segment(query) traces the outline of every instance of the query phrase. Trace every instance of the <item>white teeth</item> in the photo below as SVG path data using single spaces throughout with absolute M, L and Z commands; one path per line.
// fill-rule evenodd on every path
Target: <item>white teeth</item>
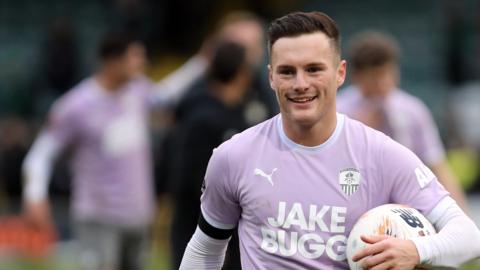
M 292 98 L 291 100 L 295 102 L 302 103 L 308 102 L 313 100 L 316 98 L 314 97 L 309 97 L 311 98 L 305 97 L 303 98 Z

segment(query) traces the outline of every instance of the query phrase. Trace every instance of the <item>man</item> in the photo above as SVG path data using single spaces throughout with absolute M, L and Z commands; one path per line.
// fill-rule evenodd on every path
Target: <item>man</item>
M 434 265 L 457 266 L 465 261 L 480 255 L 480 231 L 449 196 L 433 175 L 412 152 L 381 133 L 336 112 L 335 98 L 337 89 L 345 80 L 346 62 L 341 60 L 339 32 L 333 20 L 321 12 L 299 13 L 289 14 L 272 22 L 269 29 L 270 64 L 269 69 L 270 83 L 277 96 L 281 114 L 234 137 L 215 150 L 209 163 L 205 179 L 205 187 L 201 200 L 201 213 L 198 226 L 185 252 L 181 269 L 221 269 L 225 248 L 232 231 L 238 225 L 242 265 L 242 269 L 348 269 L 345 254 L 346 239 L 355 221 L 367 210 L 386 203 L 400 203 L 410 205 L 424 213 L 440 232 L 436 235 L 407 240 L 378 236 L 363 236 L 363 241 L 371 244 L 353 257 L 355 261 L 361 260 L 365 268 L 386 269 L 413 269 L 416 265 L 425 263 Z
M 55 158 L 67 148 L 72 149 L 73 199 L 72 208 L 75 232 L 80 244 L 81 251 L 78 256 L 82 269 L 108 270 L 121 269 L 143 269 L 148 245 L 148 227 L 152 220 L 154 205 L 150 146 L 147 127 L 150 83 L 141 76 L 146 60 L 144 47 L 134 38 L 122 32 L 113 32 L 106 35 L 100 45 L 99 52 L 100 67 L 94 75 L 84 80 L 58 100 L 51 110 L 47 124 L 34 143 L 24 162 L 23 171 L 25 179 L 24 198 L 25 212 L 28 219 L 36 226 L 45 227 L 52 226 L 47 195 L 49 178 Z
M 245 47 L 247 52 L 247 61 L 254 74 L 262 74 L 257 72 L 264 59 L 264 33 L 262 21 L 254 14 L 244 11 L 235 11 L 224 17 L 219 23 L 216 31 L 205 39 L 199 52 L 191 58 L 183 65 L 165 78 L 158 85 L 160 102 L 164 102 L 173 107 L 180 106 L 183 99 L 195 94 L 198 89 L 197 85 L 203 83 L 206 79 L 209 63 L 211 62 L 212 52 L 218 42 L 226 41 L 235 42 Z M 249 117 L 247 119 L 251 125 L 259 123 L 277 112 L 277 108 L 274 97 L 269 90 L 264 80 L 259 76 L 255 76 L 251 82 L 252 90 L 249 94 L 250 96 L 249 105 L 247 109 Z
M 235 134 L 242 131 L 248 127 L 243 112 L 245 97 L 251 81 L 251 71 L 247 63 L 245 47 L 233 42 L 220 42 L 214 50 L 207 77 L 208 81 L 198 85 L 197 95 L 188 96 L 184 102 L 188 110 L 178 123 L 173 137 L 172 166 L 171 178 L 174 207 L 171 234 L 173 262 L 172 269 L 178 269 L 188 242 L 196 227 L 200 205 L 199 199 L 204 175 L 212 150 L 226 140 L 230 139 Z M 228 252 L 229 259 L 223 269 L 239 269 L 240 263 L 237 238 L 230 242 L 230 248 Z
M 444 148 L 438 133 L 438 129 L 428 109 L 421 100 L 405 92 L 397 87 L 399 80 L 398 57 L 398 47 L 392 37 L 378 32 L 365 32 L 357 35 L 352 39 L 349 51 L 349 58 L 352 69 L 351 78 L 353 85 L 340 92 L 337 101 L 337 110 L 376 129 L 381 131 L 411 150 L 429 167 L 462 208 L 466 209 L 466 200 L 462 189 L 446 161 Z

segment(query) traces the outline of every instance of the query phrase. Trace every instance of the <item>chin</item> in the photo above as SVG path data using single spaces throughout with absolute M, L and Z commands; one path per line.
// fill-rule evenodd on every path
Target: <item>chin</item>
M 317 121 L 318 123 L 318 115 L 316 115 L 309 113 L 310 114 L 302 113 L 293 113 L 290 118 L 290 119 L 293 125 L 294 124 L 301 126 L 313 126 Z

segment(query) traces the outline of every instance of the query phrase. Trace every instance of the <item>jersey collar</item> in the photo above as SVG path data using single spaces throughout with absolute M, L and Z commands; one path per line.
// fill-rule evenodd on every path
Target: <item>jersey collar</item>
M 305 146 L 294 142 L 285 134 L 281 117 L 281 115 L 278 116 L 276 120 L 277 130 L 280 138 L 283 144 L 284 144 L 293 150 L 297 151 L 306 152 L 316 152 L 320 151 L 325 148 L 337 141 L 338 138 L 343 128 L 344 124 L 344 115 L 337 112 L 337 121 L 335 129 L 331 136 L 323 143 L 319 145 L 315 146 Z

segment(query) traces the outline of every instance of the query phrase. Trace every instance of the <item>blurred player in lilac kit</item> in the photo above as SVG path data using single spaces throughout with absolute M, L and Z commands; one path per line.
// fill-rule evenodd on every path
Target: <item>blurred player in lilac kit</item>
M 94 75 L 85 79 L 59 99 L 52 108 L 46 125 L 34 143 L 24 162 L 24 175 L 26 182 L 24 192 L 24 205 L 27 218 L 37 226 L 51 226 L 51 219 L 47 195 L 49 178 L 55 158 L 66 148 L 72 148 L 73 199 L 72 208 L 75 231 L 82 251 L 79 256 L 83 269 L 142 269 L 148 247 L 148 228 L 153 218 L 154 202 L 151 156 L 147 125 L 148 110 L 152 99 L 151 84 L 142 74 L 146 61 L 145 50 L 142 44 L 128 34 L 119 31 L 107 34 L 99 46 L 100 67 Z
M 411 150 L 429 167 L 462 208 L 466 210 L 466 200 L 462 189 L 445 160 L 445 151 L 432 116 L 426 106 L 420 99 L 405 92 L 397 87 L 399 80 L 398 57 L 398 46 L 392 37 L 379 32 L 369 31 L 357 34 L 352 40 L 349 49 L 349 62 L 352 69 L 351 77 L 352 85 L 341 91 L 338 96 L 337 107 L 338 111 L 364 123 L 371 127 L 381 131 Z
M 446 266 L 455 266 L 480 255 L 480 231 L 438 182 L 433 173 L 409 150 L 380 132 L 336 112 L 336 92 L 345 80 L 347 61 L 341 60 L 339 32 L 334 21 L 321 12 L 302 13 L 298 12 L 289 14 L 272 22 L 269 29 L 270 63 L 269 70 L 271 86 L 276 93 L 281 113 L 274 117 L 237 135 L 217 148 L 210 159 L 205 178 L 205 186 L 201 199 L 201 212 L 198 226 L 185 252 L 180 269 L 220 269 L 223 262 L 225 248 L 232 231 L 238 226 L 242 265 L 242 269 L 348 269 L 345 252 L 346 239 L 355 221 L 367 210 L 384 203 L 402 203 L 418 209 L 439 229 L 439 234 L 408 240 L 397 239 L 386 236 L 363 236 L 363 240 L 371 244 L 354 256 L 355 261 L 365 258 L 362 262 L 366 268 L 383 269 L 412 269 L 419 263 Z

